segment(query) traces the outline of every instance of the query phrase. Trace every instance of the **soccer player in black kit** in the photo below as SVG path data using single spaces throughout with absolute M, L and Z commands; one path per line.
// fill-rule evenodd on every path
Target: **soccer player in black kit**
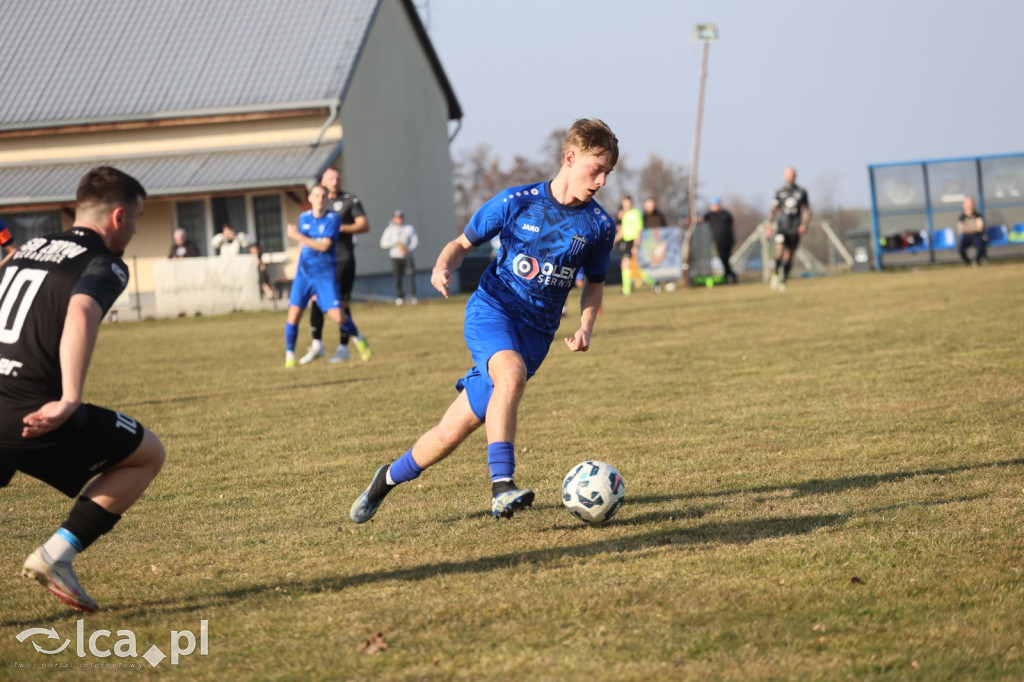
M 166 452 L 157 436 L 130 417 L 108 409 L 82 402 L 84 382 L 102 319 L 128 283 L 128 270 L 120 256 L 136 231 L 146 193 L 138 181 L 114 167 L 96 167 L 82 178 L 77 190 L 75 218 L 70 230 L 28 240 L 0 270 L 0 486 L 5 486 L 18 470 L 44 482 L 76 500 L 62 526 L 24 561 L 22 575 L 34 579 L 71 607 L 87 613 L 95 611 L 98 603 L 83 590 L 72 567 L 72 559 L 110 529 L 143 492 L 162 467 Z
M 786 282 L 792 267 L 793 257 L 798 246 L 800 239 L 806 231 L 811 215 L 808 195 L 805 189 L 795 184 L 796 172 L 794 168 L 788 166 L 784 171 L 783 177 L 786 184 L 775 192 L 768 219 L 770 231 L 773 221 L 776 226 L 774 237 L 776 246 L 774 272 L 771 277 L 770 283 L 772 290 L 786 290 Z M 781 266 L 782 272 L 781 278 L 779 272 Z
M 371 356 L 369 344 L 353 322 L 350 307 L 350 299 L 355 277 L 355 260 L 353 235 L 368 232 L 369 224 L 360 199 L 354 194 L 340 190 L 340 176 L 337 169 L 329 168 L 322 174 L 321 183 L 328 191 L 327 208 L 341 216 L 341 225 L 336 246 L 337 268 L 343 310 L 346 321 L 342 327 L 340 342 L 334 354 L 328 360 L 329 364 L 350 360 L 348 345 L 350 337 L 355 337 L 356 346 L 362 360 L 369 360 Z M 325 355 L 322 344 L 323 313 L 315 303 L 310 308 L 310 322 L 313 341 L 309 351 L 299 359 L 299 364 L 307 364 Z

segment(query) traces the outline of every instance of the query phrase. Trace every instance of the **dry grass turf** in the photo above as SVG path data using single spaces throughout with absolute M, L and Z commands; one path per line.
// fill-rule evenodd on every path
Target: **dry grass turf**
M 160 435 L 169 453 L 165 470 L 118 527 L 75 561 L 79 577 L 103 610 L 84 619 L 84 637 L 103 629 L 96 646 L 112 650 L 122 629 L 134 633 L 140 658 L 77 656 L 75 641 L 57 656 L 35 652 L 75 637 L 77 615 L 19 575 L 22 560 L 63 521 L 70 501 L 22 474 L 0 493 L 0 679 L 30 679 L 17 664 L 73 666 L 71 673 L 49 672 L 47 679 L 101 675 L 82 666 L 114 662 L 187 679 L 382 679 L 1007 680 L 1024 678 L 1024 505 L 1024 263 L 977 268 L 940 268 L 795 280 L 784 295 L 758 283 L 623 297 L 610 289 L 588 354 L 570 354 L 558 339 L 521 405 L 517 481 L 538 491 L 536 506 L 505 522 L 491 519 L 485 437 L 478 432 L 446 461 L 393 492 L 372 522 L 358 527 L 347 520 L 348 507 L 380 464 L 396 458 L 443 413 L 469 360 L 460 335 L 464 297 L 400 308 L 387 304 L 356 304 L 355 315 L 374 347 L 372 361 L 283 369 L 283 312 L 104 325 L 87 385 L 87 400 L 133 415 Z M 586 527 L 565 512 L 558 497 L 562 476 L 586 458 L 607 460 L 621 470 L 627 485 L 627 504 L 607 527 Z M 172 631 L 199 633 L 200 620 L 209 622 L 208 649 L 153 668 L 140 657 L 152 644 L 169 654 Z M 26 629 L 54 627 L 61 639 L 15 638 Z M 570 314 L 560 337 L 574 330 Z

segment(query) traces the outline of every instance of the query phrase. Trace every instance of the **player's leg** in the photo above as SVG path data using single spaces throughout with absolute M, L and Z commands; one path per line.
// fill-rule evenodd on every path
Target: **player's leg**
M 92 469 L 113 462 L 81 492 L 65 521 L 53 536 L 31 554 L 24 563 L 22 574 L 39 582 L 60 599 L 74 608 L 88 613 L 97 609 L 97 604 L 82 588 L 72 567 L 73 559 L 114 527 L 124 513 L 138 498 L 160 471 L 165 458 L 164 446 L 153 433 L 130 418 L 112 411 L 92 406 L 83 406 L 84 411 L 72 419 L 81 419 L 82 425 L 57 454 L 23 471 L 52 485 L 72 498 L 95 473 Z
M 400 307 L 404 302 L 405 297 L 404 290 L 404 275 L 405 263 L 404 259 L 392 258 L 391 260 L 395 293 L 395 304 Z
M 627 242 L 623 241 L 619 243 L 620 261 L 620 269 L 622 281 L 622 291 L 623 295 L 630 295 L 632 290 L 632 259 L 631 255 L 632 247 L 632 242 Z
M 285 335 L 286 357 L 285 364 L 285 368 L 292 368 L 296 366 L 295 348 L 297 343 L 298 329 L 298 325 L 301 319 L 303 308 L 294 303 L 290 303 L 286 316 Z M 303 357 L 303 365 L 310 360 L 306 359 L 309 353 Z
M 413 254 L 411 252 L 406 254 L 404 261 L 405 269 L 405 274 L 408 280 L 408 291 L 410 298 L 410 303 L 413 305 L 417 305 L 418 301 L 417 296 L 417 292 L 415 279 L 416 273 Z
M 509 349 L 494 353 L 488 364 L 488 370 L 493 386 L 486 413 L 486 426 L 488 441 L 488 462 L 492 483 L 492 515 L 501 518 L 511 518 L 517 510 L 531 506 L 534 498 L 533 490 L 518 488 L 514 482 L 515 464 L 514 443 L 517 429 L 518 409 L 528 377 L 527 367 L 522 355 Z
M 395 486 L 418 477 L 423 470 L 442 460 L 454 451 L 463 440 L 476 430 L 482 423 L 470 406 L 467 391 L 462 390 L 446 411 L 439 423 L 422 435 L 410 449 L 390 465 L 383 465 L 378 468 L 368 488 L 356 499 L 350 510 L 350 518 L 357 523 L 363 523 L 373 518 L 383 499 Z
M 312 284 L 305 274 L 298 272 L 293 281 L 289 297 L 289 306 L 286 316 L 285 335 L 286 355 L 285 368 L 293 368 L 296 364 L 295 351 L 298 334 L 298 326 L 301 320 L 302 313 L 315 293 Z M 318 356 L 310 350 L 301 360 L 301 364 L 305 364 Z M 313 309 L 318 310 L 314 302 Z M 323 356 L 322 349 L 319 356 Z M 314 341 L 314 346 L 319 343 Z

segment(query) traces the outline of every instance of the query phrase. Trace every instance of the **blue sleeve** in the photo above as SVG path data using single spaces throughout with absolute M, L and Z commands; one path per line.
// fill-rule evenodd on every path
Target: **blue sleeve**
M 588 281 L 595 283 L 600 283 L 605 281 L 614 239 L 614 230 L 604 232 L 598 242 L 594 247 L 583 265 L 583 269 Z
M 464 230 L 464 234 L 474 246 L 479 246 L 487 242 L 500 233 L 505 221 L 508 204 L 506 200 L 506 192 L 502 192 L 491 199 L 475 212 Z

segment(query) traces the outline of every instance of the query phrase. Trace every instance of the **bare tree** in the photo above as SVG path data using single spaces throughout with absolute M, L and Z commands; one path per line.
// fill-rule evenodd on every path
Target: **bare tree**
M 689 175 L 684 167 L 666 161 L 656 154 L 652 154 L 649 158 L 647 164 L 639 173 L 639 202 L 649 196 L 654 197 L 658 206 L 670 224 L 679 224 L 687 212 Z

